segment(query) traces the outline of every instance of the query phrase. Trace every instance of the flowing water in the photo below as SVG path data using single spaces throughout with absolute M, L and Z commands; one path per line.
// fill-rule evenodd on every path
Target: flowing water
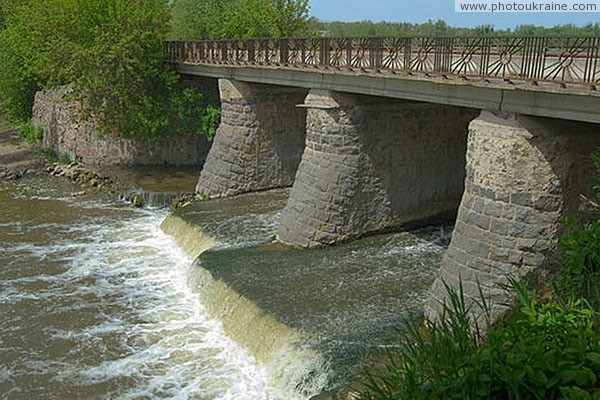
M 159 227 L 166 212 L 137 210 L 120 205 L 72 198 L 71 193 L 77 189 L 58 179 L 38 178 L 14 184 L 0 183 L 0 377 L 0 399 L 165 398 L 222 399 L 251 399 L 286 398 L 271 387 L 265 371 L 244 350 L 225 335 L 219 322 L 208 318 L 202 305 L 186 284 L 186 273 L 191 261 Z
M 440 257 L 448 228 L 425 229 L 417 232 L 378 236 L 329 249 L 293 250 L 272 243 L 287 192 L 278 191 L 190 205 L 163 222 L 164 233 L 160 227 L 166 211 L 137 209 L 95 198 L 73 198 L 77 188 L 57 178 L 37 177 L 14 183 L 0 183 L 0 399 L 78 399 L 82 398 L 155 399 L 161 398 L 265 400 L 270 399 L 306 399 L 326 389 L 347 382 L 360 358 L 395 342 L 395 329 L 406 315 L 419 309 Z

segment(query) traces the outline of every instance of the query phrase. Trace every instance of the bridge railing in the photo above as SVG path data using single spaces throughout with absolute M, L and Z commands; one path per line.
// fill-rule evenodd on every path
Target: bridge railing
M 600 37 L 382 37 L 360 38 L 287 38 L 191 41 L 171 41 L 164 43 L 168 61 L 179 63 L 268 66 L 311 69 L 322 68 L 378 73 L 386 72 L 411 74 L 418 73 L 428 76 L 455 76 L 467 78 L 496 78 L 506 80 L 522 80 L 534 82 L 581 83 L 595 87 L 600 81 Z

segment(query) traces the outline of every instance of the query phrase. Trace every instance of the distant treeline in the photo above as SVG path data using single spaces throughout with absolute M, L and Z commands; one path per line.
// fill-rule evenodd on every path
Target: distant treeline
M 600 23 L 590 24 L 580 27 L 573 24 L 567 24 L 549 28 L 533 25 L 521 25 L 513 29 L 496 29 L 491 25 L 483 25 L 473 28 L 462 28 L 449 26 L 444 20 L 430 21 L 419 24 L 410 23 L 361 21 L 355 22 L 343 22 L 337 21 L 325 22 L 312 18 L 311 23 L 312 30 L 322 36 L 339 37 L 397 36 L 470 36 L 493 35 L 511 35 L 526 36 L 531 35 L 558 36 L 591 35 L 600 36 Z

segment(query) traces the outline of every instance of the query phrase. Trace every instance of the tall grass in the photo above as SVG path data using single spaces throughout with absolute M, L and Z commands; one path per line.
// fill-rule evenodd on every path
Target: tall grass
M 438 321 L 426 324 L 412 323 L 397 352 L 388 354 L 389 361 L 385 371 L 366 371 L 366 391 L 360 395 L 362 399 L 531 399 L 600 399 L 600 337 L 594 311 L 586 301 L 572 298 L 565 302 L 556 301 L 540 302 L 524 283 L 511 280 L 509 287 L 516 295 L 518 302 L 513 308 L 511 317 L 495 326 L 488 325 L 487 335 L 471 318 L 471 312 L 465 305 L 462 289 L 456 292 L 449 288 L 450 305 L 445 308 L 443 317 Z

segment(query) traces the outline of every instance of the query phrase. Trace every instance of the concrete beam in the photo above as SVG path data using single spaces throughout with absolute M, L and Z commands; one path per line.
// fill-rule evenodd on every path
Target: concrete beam
M 514 112 L 527 115 L 549 117 L 596 123 L 600 123 L 600 92 L 575 88 L 556 89 L 556 85 L 548 86 L 536 86 L 524 83 L 518 85 L 500 80 L 494 82 L 451 79 L 421 75 L 352 72 L 347 70 L 299 69 L 284 67 L 217 65 L 203 65 L 177 64 L 177 71 L 182 74 L 221 78 L 234 79 L 239 81 L 327 90 L 418 101 L 496 111 Z

